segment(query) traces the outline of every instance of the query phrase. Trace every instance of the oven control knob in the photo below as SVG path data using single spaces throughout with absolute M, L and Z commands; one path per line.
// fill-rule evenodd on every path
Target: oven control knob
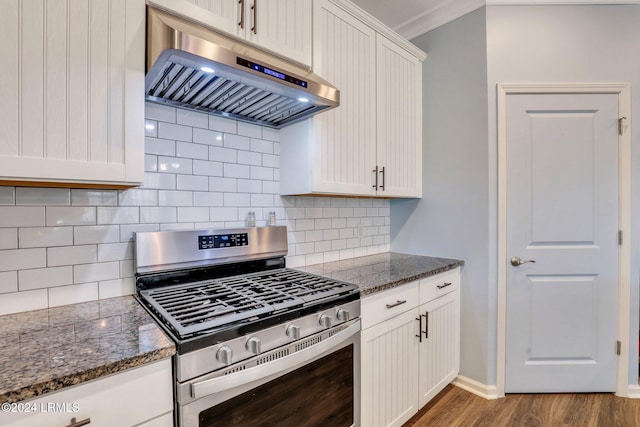
M 300 327 L 295 325 L 289 325 L 286 330 L 286 335 L 292 339 L 296 340 L 300 338 Z
M 320 316 L 319 320 L 319 324 L 325 328 L 330 328 L 332 323 L 331 317 L 325 314 L 324 314 Z
M 231 348 L 225 345 L 226 346 L 223 346 L 217 351 L 216 356 L 217 360 L 222 363 L 226 365 L 227 365 L 231 364 L 232 360 L 232 356 L 233 352 Z
M 348 321 L 350 316 L 349 310 L 339 309 L 336 315 L 338 320 L 344 322 Z
M 256 355 L 260 353 L 261 342 L 259 338 L 255 337 L 250 337 L 247 341 L 245 346 L 248 351 Z

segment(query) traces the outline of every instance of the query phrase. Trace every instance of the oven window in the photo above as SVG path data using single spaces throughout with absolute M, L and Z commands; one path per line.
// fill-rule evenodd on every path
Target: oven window
M 199 427 L 222 426 L 297 426 L 330 426 L 335 427 L 350 426 L 354 423 L 353 404 L 354 385 L 353 366 L 353 345 L 349 345 L 318 360 L 211 408 L 202 411 L 199 415 Z

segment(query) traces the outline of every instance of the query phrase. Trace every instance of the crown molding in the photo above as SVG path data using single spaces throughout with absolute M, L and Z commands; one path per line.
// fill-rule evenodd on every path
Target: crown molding
M 433 7 L 396 26 L 394 30 L 407 39 L 410 40 L 484 6 L 523 5 L 544 5 L 548 6 L 567 5 L 613 5 L 640 4 L 640 0 L 539 0 L 535 1 L 527 0 L 446 0 Z
M 486 0 L 445 0 L 439 4 L 415 16 L 394 28 L 402 36 L 410 40 L 416 37 L 454 20 L 455 19 L 486 5 Z

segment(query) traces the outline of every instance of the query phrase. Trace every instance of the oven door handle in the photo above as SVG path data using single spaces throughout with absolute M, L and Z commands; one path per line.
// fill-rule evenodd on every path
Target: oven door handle
M 318 356 L 351 337 L 359 332 L 361 328 L 359 320 L 342 331 L 319 343 L 307 348 L 276 360 L 228 375 L 192 383 L 191 386 L 191 392 L 192 398 L 196 399 L 246 384 L 280 373 L 286 370 L 292 370 L 304 365 L 310 360 Z

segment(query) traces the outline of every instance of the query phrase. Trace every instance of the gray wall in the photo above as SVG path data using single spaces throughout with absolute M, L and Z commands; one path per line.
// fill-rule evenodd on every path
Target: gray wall
M 489 112 L 490 182 L 490 218 L 496 218 L 497 178 L 496 161 L 496 84 L 501 83 L 629 82 L 632 88 L 632 198 L 632 243 L 631 318 L 629 383 L 637 383 L 638 374 L 636 338 L 638 331 L 638 284 L 639 276 L 638 247 L 640 208 L 637 186 L 640 162 L 640 91 L 640 5 L 583 5 L 575 6 L 487 6 L 487 28 Z M 491 248 L 491 283 L 495 282 L 496 251 Z M 496 290 L 491 286 L 492 299 Z M 490 324 L 494 325 L 494 319 L 490 319 Z
M 488 385 L 496 384 L 497 282 L 497 172 L 496 84 L 501 83 L 530 83 L 627 82 L 632 84 L 632 123 L 640 123 L 640 5 L 577 5 L 573 6 L 490 6 L 482 8 L 413 40 L 415 44 L 429 54 L 424 69 L 424 195 L 420 201 L 391 201 L 391 247 L 393 251 L 442 256 L 464 259 L 462 299 L 462 347 L 461 374 Z M 640 195 L 637 190 L 640 167 L 640 125 L 632 128 L 632 271 L 630 309 L 631 315 L 629 383 L 636 384 L 638 376 L 635 341 L 638 330 L 640 256 L 639 241 Z
M 495 353 L 495 337 L 490 336 L 487 316 L 490 310 L 488 296 L 488 204 L 487 101 L 485 9 L 482 8 L 411 41 L 430 55 L 424 64 L 423 95 L 423 124 L 424 134 L 423 161 L 423 200 L 391 201 L 391 231 L 393 251 L 464 259 L 466 263 L 462 271 L 462 345 L 461 374 L 484 383 L 489 382 L 488 366 L 494 367 L 487 358 Z

